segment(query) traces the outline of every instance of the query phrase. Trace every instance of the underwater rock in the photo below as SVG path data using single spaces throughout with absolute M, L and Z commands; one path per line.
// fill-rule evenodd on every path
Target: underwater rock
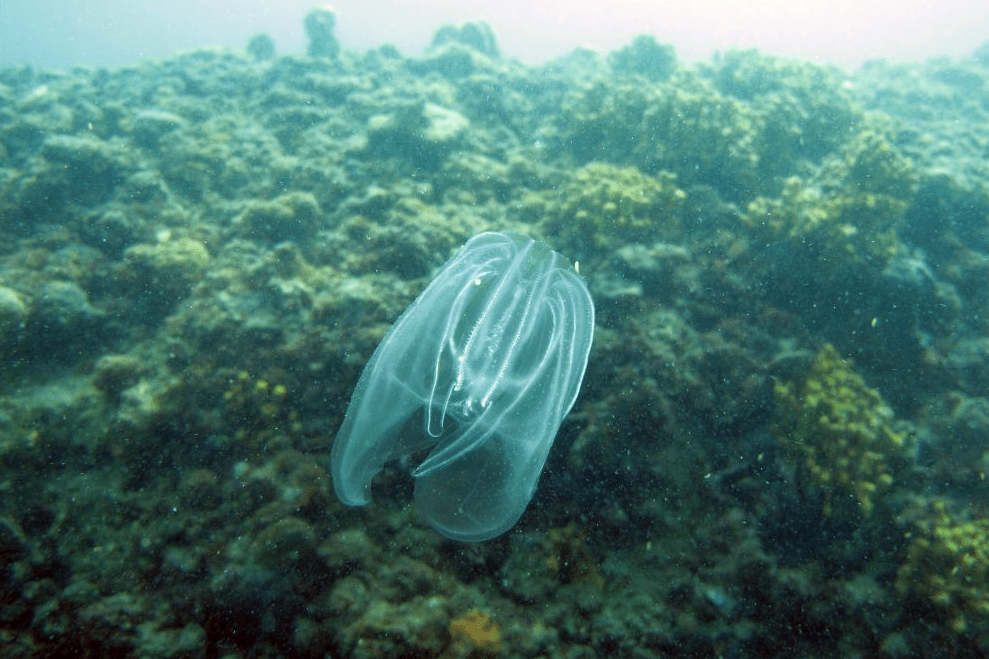
M 423 108 L 423 116 L 427 120 L 421 134 L 423 139 L 428 143 L 440 145 L 450 143 L 461 137 L 469 127 L 469 120 L 458 112 L 428 102 Z
M 286 573 L 296 570 L 310 571 L 307 569 L 318 562 L 316 538 L 316 533 L 312 526 L 298 517 L 286 517 L 267 526 L 258 533 L 250 549 L 250 558 L 254 564 L 278 574 Z
M 901 597 L 925 600 L 949 620 L 948 625 L 953 633 L 949 638 L 952 645 L 964 647 L 968 639 L 975 640 L 978 647 L 985 648 L 989 638 L 989 522 L 984 518 L 969 519 L 969 514 L 957 511 L 945 499 L 935 499 L 915 522 L 915 528 L 907 537 L 913 538 L 896 576 L 896 590 Z
M 108 257 L 114 259 L 119 259 L 125 249 L 135 242 L 141 229 L 139 220 L 132 215 L 112 206 L 101 212 L 97 211 L 86 215 L 80 222 L 79 233 L 83 243 L 100 250 Z
M 688 267 L 692 259 L 689 250 L 680 245 L 665 243 L 654 243 L 650 245 L 632 243 L 618 249 L 615 261 L 619 273 L 629 280 L 642 283 L 644 294 L 655 297 L 661 291 L 671 295 L 670 286 L 676 282 L 678 271 Z
M 329 537 L 318 547 L 318 554 L 332 574 L 340 576 L 365 568 L 378 559 L 378 548 L 361 528 L 340 531 Z
M 418 75 L 424 76 L 430 73 L 437 73 L 451 80 L 463 79 L 472 75 L 476 70 L 474 52 L 468 48 L 455 44 L 449 44 L 427 54 L 418 60 L 410 61 L 407 65 L 410 71 Z
M 491 616 L 476 609 L 473 609 L 450 621 L 448 628 L 451 639 L 451 643 L 440 659 L 452 659 L 458 657 L 475 657 L 479 659 L 485 657 L 496 657 L 500 655 L 502 650 L 500 627 Z
M 263 640 L 276 643 L 288 641 L 291 637 L 293 621 L 302 608 L 302 601 L 292 590 L 285 575 L 280 575 L 256 566 L 232 566 L 223 572 L 201 596 L 197 610 L 206 634 L 207 656 L 219 656 L 216 649 L 217 644 L 231 644 L 242 650 L 249 650 Z
M 143 110 L 135 115 L 130 122 L 131 134 L 136 144 L 147 149 L 157 149 L 160 139 L 167 134 L 183 127 L 187 122 L 181 117 L 173 113 L 159 110 Z
M 493 31 L 487 23 L 483 21 L 465 23 L 459 27 L 444 24 L 434 35 L 431 46 L 435 48 L 451 42 L 466 46 L 492 59 L 498 58 L 500 55 L 495 36 Z
M 678 187 L 676 176 L 666 171 L 653 176 L 646 175 L 634 167 L 620 167 L 603 163 L 592 163 L 569 173 L 559 187 L 563 190 L 554 189 L 530 195 L 522 203 L 522 213 L 540 222 L 541 230 L 547 235 L 558 236 L 558 244 L 578 257 L 601 250 L 609 254 L 624 244 L 646 244 L 666 238 L 673 240 L 682 235 L 683 214 L 688 201 L 688 194 Z
M 245 48 L 249 55 L 258 61 L 265 61 L 274 59 L 276 54 L 275 43 L 273 38 L 269 35 L 265 33 L 260 33 L 252 37 Z
M 144 370 L 144 366 L 139 359 L 131 355 L 119 354 L 110 354 L 103 356 L 98 360 L 94 370 L 93 379 L 93 385 L 98 389 L 112 398 L 118 398 L 123 391 L 137 384 Z
M 120 407 L 116 416 L 115 423 L 117 427 L 125 428 L 132 432 L 146 432 L 151 426 L 153 420 L 159 417 L 162 410 L 162 398 L 165 391 L 165 383 L 143 379 L 136 384 L 122 391 L 120 395 Z M 139 445 L 135 443 L 134 450 L 139 450 Z
M 919 431 L 919 461 L 929 467 L 936 481 L 944 486 L 950 484 L 960 492 L 967 492 L 965 498 L 980 499 L 981 488 L 989 474 L 989 444 L 986 440 L 989 435 L 989 397 L 981 396 L 966 397 L 955 391 L 941 396 L 929 403 L 924 409 Z M 985 375 L 988 371 L 986 362 L 982 362 L 976 370 L 978 374 L 973 380 L 973 392 L 980 386 L 985 390 Z M 989 340 L 985 340 L 985 355 L 989 358 Z
M 470 126 L 469 120 L 457 111 L 431 103 L 414 103 L 389 114 L 373 116 L 368 123 L 368 139 L 365 151 L 372 157 L 400 157 L 408 160 L 417 167 L 427 170 L 436 170 L 444 157 L 457 147 Z
M 63 176 L 63 184 L 67 186 L 64 195 L 72 204 L 93 205 L 107 199 L 121 180 L 125 171 L 129 168 L 129 158 L 122 149 L 115 145 L 92 136 L 55 135 L 47 138 L 41 149 L 41 156 Z
M 222 484 L 216 474 L 208 469 L 200 468 L 190 471 L 181 481 L 178 489 L 183 502 L 188 506 L 196 510 L 212 510 L 222 503 Z
M 28 317 L 28 307 L 19 293 L 13 289 L 5 286 L 0 286 L 0 345 L 5 345 L 15 341 Z
M 187 296 L 210 260 L 210 254 L 203 243 L 190 238 L 166 239 L 153 244 L 142 243 L 128 248 L 123 255 L 123 263 L 120 268 L 120 278 L 127 286 L 133 296 L 135 312 L 140 312 L 146 322 L 153 322 L 167 315 L 178 301 Z
M 867 385 L 864 378 L 828 343 L 819 350 L 809 371 L 802 381 L 790 383 L 777 382 L 775 386 L 776 405 L 771 431 L 793 463 L 805 469 L 824 496 L 824 515 L 855 518 L 856 513 L 867 518 L 894 484 L 897 467 L 911 451 L 911 438 L 903 429 L 879 393 Z
M 14 521 L 6 518 L 0 518 L 0 593 L 7 594 L 2 592 L 14 577 L 13 571 L 16 563 L 28 557 L 30 553 L 30 546 L 24 533 Z
M 43 285 L 40 294 L 36 297 L 32 311 L 30 327 L 32 333 L 40 335 L 42 341 L 51 340 L 62 340 L 87 334 L 99 324 L 105 316 L 105 312 L 95 307 L 90 303 L 88 294 L 76 282 L 54 281 Z
M 122 592 L 110 595 L 79 610 L 77 628 L 70 631 L 74 636 L 70 642 L 82 647 L 100 648 L 99 654 L 128 654 L 159 659 L 168 659 L 182 657 L 202 657 L 204 634 L 200 626 L 191 622 L 180 627 L 173 626 L 169 620 L 167 606 L 162 602 L 146 596 Z
M 352 659 L 371 659 L 383 657 L 424 656 L 437 657 L 446 644 L 448 615 L 438 598 L 417 597 L 412 600 L 395 604 L 385 601 L 374 601 L 358 620 L 349 625 L 340 632 L 338 641 L 342 647 L 351 648 Z
M 243 212 L 234 221 L 234 225 L 243 236 L 250 238 L 254 238 L 272 242 L 278 242 L 303 239 L 310 236 L 317 227 L 322 214 L 318 203 L 312 194 L 294 191 L 282 195 L 271 201 L 250 201 Z
M 64 224 L 67 210 L 96 206 L 111 198 L 130 166 L 130 154 L 117 144 L 104 141 L 91 133 L 83 136 L 57 135 L 46 137 L 39 149 L 40 157 L 33 158 L 13 176 L 17 185 L 6 188 L 1 198 L 4 215 L 8 215 L 12 227 L 26 234 L 33 233 L 41 223 Z
M 852 269 L 881 269 L 899 254 L 897 232 L 903 225 L 905 213 L 916 190 L 916 179 L 911 162 L 882 135 L 871 131 L 862 131 L 840 152 L 827 158 L 812 181 L 793 176 L 786 178 L 778 198 L 758 197 L 748 204 L 743 220 L 751 230 L 765 237 L 767 242 L 786 241 L 794 251 L 813 261 L 824 279 L 840 276 Z
M 633 40 L 632 44 L 616 51 L 609 56 L 609 64 L 616 73 L 624 75 L 634 74 L 642 76 L 652 82 L 658 82 L 670 78 L 677 65 L 677 59 L 675 50 L 672 46 L 665 44 L 659 44 L 652 35 L 640 35 Z
M 340 49 L 339 43 L 334 34 L 336 14 L 332 8 L 326 6 L 311 10 L 304 18 L 304 26 L 309 42 L 306 52 L 312 57 L 334 59 L 338 57 Z

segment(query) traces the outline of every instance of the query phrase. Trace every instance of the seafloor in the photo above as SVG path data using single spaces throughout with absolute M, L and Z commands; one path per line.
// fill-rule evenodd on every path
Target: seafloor
M 277 56 L 264 36 L 243 53 L 208 49 L 116 69 L 0 70 L 0 643 L 4 657 L 740 657 L 982 657 L 989 647 L 989 45 L 964 60 L 901 65 L 872 62 L 854 75 L 745 50 L 688 67 L 648 36 L 606 56 L 583 50 L 536 68 L 502 58 L 484 25 L 443 29 L 426 55 L 407 59 L 391 46 L 361 53 L 338 49 L 330 33 L 305 56 Z M 578 262 L 596 303 L 597 327 L 583 390 L 557 438 L 534 498 L 518 526 L 500 538 L 472 546 L 446 540 L 419 521 L 410 500 L 409 464 L 394 463 L 377 479 L 372 506 L 350 509 L 336 501 L 328 475 L 328 452 L 360 372 L 389 326 L 460 244 L 491 228 L 527 233 Z

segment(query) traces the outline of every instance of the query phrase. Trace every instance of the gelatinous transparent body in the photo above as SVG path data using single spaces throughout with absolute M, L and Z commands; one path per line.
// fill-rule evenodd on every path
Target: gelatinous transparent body
M 594 309 L 587 287 L 569 263 L 543 243 L 519 236 L 485 232 L 467 242 L 395 323 L 375 352 L 359 380 L 331 453 L 331 469 L 336 494 L 347 505 L 363 505 L 370 501 L 370 482 L 388 460 L 432 448 L 415 472 L 415 502 L 427 521 L 444 536 L 465 541 L 480 541 L 502 534 L 514 525 L 529 502 L 561 422 L 574 404 L 586 367 L 593 334 Z

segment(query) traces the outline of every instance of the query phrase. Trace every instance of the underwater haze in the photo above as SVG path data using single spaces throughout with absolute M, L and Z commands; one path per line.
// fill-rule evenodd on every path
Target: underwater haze
M 400 0 L 340 0 L 329 3 L 337 12 L 337 36 L 350 47 L 364 49 L 391 43 L 408 55 L 420 55 L 439 25 L 482 19 L 495 29 L 503 55 L 536 65 L 580 46 L 607 51 L 620 47 L 639 34 L 648 33 L 675 46 L 683 61 L 696 61 L 731 48 L 758 48 L 764 52 L 855 69 L 867 60 L 917 61 L 936 56 L 962 56 L 986 40 L 989 4 L 975 0 L 928 1 L 793 0 L 673 0 L 666 2 L 619 0 L 610 2 L 438 0 L 427 2 Z M 28 64 L 49 68 L 62 68 L 78 64 L 109 66 L 127 64 L 143 57 L 162 57 L 184 49 L 208 46 L 240 47 L 256 31 L 271 34 L 282 53 L 300 53 L 306 46 L 300 18 L 317 3 L 310 0 L 177 0 L 155 3 L 108 0 L 74 3 L 57 0 L 5 0 L 0 6 L 0 65 Z
M 385 2 L 361 9 L 238 3 L 65 3 L 0 1 L 0 641 L 4 659 L 55 657 L 443 659 L 981 657 L 989 655 L 989 40 L 982 5 L 837 3 L 808 14 L 768 2 L 742 14 L 702 2 L 702 17 L 675 3 L 619 3 L 578 12 L 560 2 L 492 7 Z

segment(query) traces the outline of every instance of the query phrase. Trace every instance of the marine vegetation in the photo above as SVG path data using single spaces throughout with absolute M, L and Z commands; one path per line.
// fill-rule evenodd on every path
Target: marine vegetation
M 848 512 L 849 499 L 854 499 L 863 516 L 868 517 L 894 483 L 896 464 L 907 456 L 909 435 L 899 428 L 893 413 L 878 391 L 868 386 L 863 377 L 827 343 L 818 351 L 809 370 L 802 379 L 791 383 L 777 382 L 774 389 L 776 406 L 771 431 L 790 459 L 809 475 L 823 495 L 825 515 Z

